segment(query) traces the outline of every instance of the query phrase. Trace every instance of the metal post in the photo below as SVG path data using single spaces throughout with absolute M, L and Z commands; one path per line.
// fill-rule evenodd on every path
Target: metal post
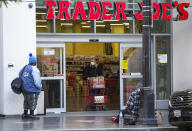
M 143 78 L 144 96 L 143 102 L 144 114 L 144 119 L 143 119 L 145 124 L 150 125 L 156 125 L 157 122 L 156 121 L 154 117 L 154 94 L 152 89 L 151 74 L 151 0 L 143 0 L 143 22 L 142 20 L 143 28 L 143 65 L 142 63 L 143 67 Z
M 90 24 L 91 26 L 91 33 L 96 33 L 96 20 L 91 20 Z M 91 0 L 89 1 L 95 2 L 97 0 Z M 95 9 L 94 7 L 94 11 L 97 11 Z

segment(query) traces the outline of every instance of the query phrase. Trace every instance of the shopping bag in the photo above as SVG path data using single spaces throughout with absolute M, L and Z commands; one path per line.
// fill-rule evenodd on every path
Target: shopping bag
M 11 87 L 14 93 L 19 94 L 21 94 L 22 90 L 22 86 L 23 82 L 21 78 L 20 77 L 16 77 L 11 83 Z M 21 75 L 22 74 L 23 76 L 23 73 L 27 65 L 23 68 Z
M 11 83 L 11 87 L 14 93 L 19 94 L 21 94 L 22 90 L 22 79 L 19 77 L 15 78 Z

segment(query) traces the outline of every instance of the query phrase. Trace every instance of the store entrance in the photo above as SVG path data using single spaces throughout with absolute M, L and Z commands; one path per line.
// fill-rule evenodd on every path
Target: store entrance
M 43 45 L 38 45 L 37 48 L 36 53 L 37 51 L 37 66 L 39 69 L 41 73 L 42 85 L 44 92 L 44 103 L 46 110 L 46 112 L 56 112 L 54 113 L 66 112 L 65 91 L 65 61 L 64 63 L 65 55 L 64 53 L 65 49 L 65 45 L 50 45 L 47 44 Z
M 119 110 L 120 104 L 120 94 L 119 71 L 119 43 L 66 43 L 66 105 L 66 111 L 69 112 L 80 112 L 90 110 L 94 111 L 97 110 Z M 94 107 L 90 106 L 87 109 L 87 103 L 88 96 L 90 92 L 88 92 L 89 88 L 88 84 L 87 83 L 87 78 L 90 77 L 100 77 L 100 78 L 104 77 L 105 85 L 104 94 L 107 98 L 106 100 L 105 98 L 104 106 L 97 106 L 97 102 Z M 91 66 L 92 67 L 91 63 L 93 60 L 97 63 L 94 65 L 97 69 L 96 70 L 96 74 L 92 76 L 90 74 L 90 69 L 87 73 L 87 68 Z M 92 102 L 97 101 L 95 97 L 92 101 Z M 97 97 L 102 99 L 102 96 Z M 99 95 L 98 93 L 97 96 Z

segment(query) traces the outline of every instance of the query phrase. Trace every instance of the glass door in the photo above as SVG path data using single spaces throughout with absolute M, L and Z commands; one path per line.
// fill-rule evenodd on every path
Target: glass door
M 45 96 L 44 99 L 45 103 L 44 103 L 46 108 L 46 112 L 52 112 L 57 113 L 66 112 L 66 103 L 65 84 L 65 46 L 64 44 L 60 46 L 54 44 L 50 46 L 51 45 L 38 45 L 37 43 L 37 66 L 39 69 L 41 73 L 42 84 Z
M 120 106 L 121 110 L 124 109 L 131 93 L 132 92 L 136 89 L 136 87 L 142 84 L 142 44 L 133 44 L 121 43 L 120 46 Z

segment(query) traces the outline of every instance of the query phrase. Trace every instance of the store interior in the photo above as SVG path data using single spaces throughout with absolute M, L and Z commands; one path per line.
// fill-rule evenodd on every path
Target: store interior
M 66 105 L 67 112 L 73 112 L 91 110 L 114 110 L 119 109 L 120 100 L 118 99 L 120 98 L 119 93 L 120 88 L 119 79 L 119 44 L 117 43 L 66 43 L 66 74 L 67 72 L 66 81 L 66 93 L 67 107 Z M 106 103 L 104 104 L 104 108 L 99 106 L 86 108 L 86 100 L 88 97 L 88 95 L 87 91 L 89 88 L 87 84 L 87 80 L 88 79 L 84 78 L 85 73 L 84 71 L 85 67 L 90 65 L 90 64 L 93 59 L 96 60 L 96 66 L 101 65 L 102 65 L 102 75 L 104 78 L 105 84 L 104 95 L 107 96 Z

